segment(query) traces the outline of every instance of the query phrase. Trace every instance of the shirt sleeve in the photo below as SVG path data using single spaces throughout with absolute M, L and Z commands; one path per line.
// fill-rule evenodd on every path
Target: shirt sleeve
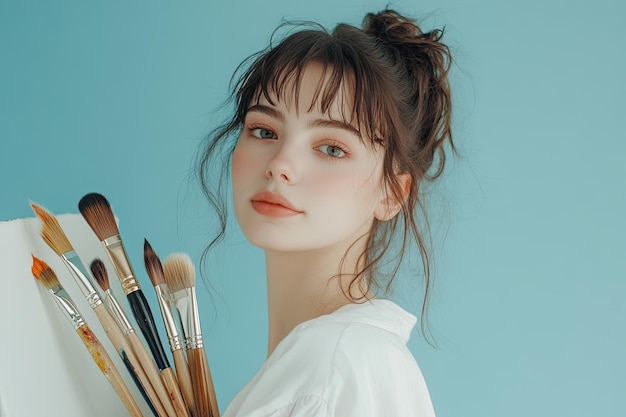
M 330 417 L 325 399 L 315 396 L 304 396 L 297 399 L 293 402 L 274 411 L 266 417 Z

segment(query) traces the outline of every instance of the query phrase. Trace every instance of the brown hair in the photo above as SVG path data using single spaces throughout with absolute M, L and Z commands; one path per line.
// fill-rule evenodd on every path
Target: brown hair
M 207 249 L 224 236 L 226 221 L 224 202 L 220 195 L 226 169 L 220 172 L 216 191 L 211 188 L 209 178 L 211 162 L 221 147 L 241 129 L 248 107 L 262 96 L 272 104 L 272 96 L 282 100 L 289 94 L 297 97 L 301 78 L 308 63 L 314 62 L 323 64 L 327 82 L 317 90 L 313 105 L 318 104 L 322 112 L 328 111 L 341 89 L 342 83 L 350 85 L 353 95 L 351 114 L 342 115 L 348 121 L 354 121 L 372 142 L 384 147 L 384 183 L 395 197 L 402 201 L 403 193 L 397 177 L 398 173 L 408 174 L 411 180 L 409 192 L 399 214 L 389 221 L 375 220 L 364 251 L 360 259 L 363 268 L 354 276 L 350 288 L 364 278 L 369 288 L 383 288 L 388 292 L 412 237 L 416 242 L 422 259 L 425 291 L 422 309 L 422 330 L 425 323 L 430 292 L 430 267 L 428 223 L 420 192 L 422 180 L 433 180 L 442 174 L 445 162 L 444 145 L 447 141 L 454 152 L 451 131 L 451 99 L 448 77 L 451 61 L 449 48 L 440 41 L 443 31 L 422 32 L 416 22 L 390 9 L 365 16 L 362 29 L 346 24 L 340 24 L 330 33 L 319 26 L 298 31 L 291 34 L 278 43 L 244 61 L 235 73 L 231 85 L 236 111 L 229 121 L 214 132 L 198 162 L 203 191 L 217 211 L 220 219 L 220 230 Z M 392 268 L 384 287 L 377 278 L 384 256 L 397 233 L 400 240 L 398 252 L 391 258 Z M 230 142 L 224 155 L 229 158 L 235 143 Z

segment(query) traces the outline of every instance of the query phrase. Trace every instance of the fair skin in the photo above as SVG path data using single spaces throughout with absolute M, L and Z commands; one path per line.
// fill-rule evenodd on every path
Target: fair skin
M 322 113 L 317 105 L 311 105 L 320 82 L 324 82 L 321 65 L 312 63 L 305 69 L 296 105 L 289 95 L 287 99 L 272 98 L 273 105 L 263 97 L 249 106 L 242 131 L 232 156 L 232 179 L 235 214 L 244 233 L 251 243 L 265 249 L 268 291 L 269 337 L 268 357 L 282 339 L 298 324 L 322 315 L 331 313 L 349 302 L 345 295 L 349 284 L 358 268 L 358 257 L 365 249 L 365 244 L 374 219 L 386 220 L 396 214 L 401 206 L 388 197 L 382 184 L 382 161 L 384 148 L 371 146 L 369 138 L 360 136 L 357 126 L 345 121 L 343 114 L 350 114 L 344 102 L 351 102 L 346 87 L 327 113 Z M 352 296 L 372 297 L 363 283 L 350 291 Z

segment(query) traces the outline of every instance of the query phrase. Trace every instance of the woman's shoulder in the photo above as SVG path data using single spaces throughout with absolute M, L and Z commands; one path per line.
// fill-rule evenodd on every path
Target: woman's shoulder
M 265 407 L 314 405 L 333 415 L 351 416 L 390 415 L 415 415 L 412 410 L 427 410 L 422 415 L 433 416 L 427 389 L 418 366 L 406 343 L 416 321 L 415 317 L 390 301 L 382 300 L 373 300 L 363 304 L 349 304 L 332 313 L 300 324 L 280 343 L 239 399 L 244 407 L 261 404 Z
M 420 369 L 416 360 L 406 344 L 417 321 L 416 317 L 389 300 L 375 299 L 362 304 L 349 304 L 332 313 L 301 324 L 292 332 L 290 340 L 286 340 L 285 351 L 286 366 L 295 365 L 319 377 L 319 394 L 326 398 L 332 397 L 334 393 L 369 390 L 372 395 L 379 396 L 381 392 L 389 391 L 391 397 L 397 393 L 426 390 L 426 386 Z
M 427 387 L 417 362 L 406 344 L 416 321 L 416 317 L 389 300 L 373 300 L 366 303 L 348 305 L 331 314 L 308 322 L 295 329 L 293 343 L 295 356 L 299 356 L 298 363 L 309 359 L 302 369 L 303 373 L 309 373 L 317 376 L 313 393 L 326 401 L 328 408 L 333 410 L 334 415 L 418 415 L 429 416 L 434 415 Z
M 333 349 L 330 365 L 335 379 L 357 383 L 365 378 L 371 380 L 370 386 L 388 386 L 400 383 L 409 384 L 413 381 L 423 381 L 421 372 L 413 355 L 406 345 L 416 321 L 416 317 L 390 301 L 377 299 L 364 304 L 347 306 L 320 322 L 316 331 L 318 337 L 330 329 L 336 334 L 329 348 Z

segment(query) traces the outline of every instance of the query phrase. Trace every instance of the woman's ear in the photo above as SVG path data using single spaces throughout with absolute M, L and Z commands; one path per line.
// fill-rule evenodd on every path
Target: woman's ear
M 381 221 L 387 221 L 393 218 L 402 208 L 402 207 L 409 195 L 411 187 L 411 176 L 407 173 L 396 174 L 396 176 L 399 186 L 400 195 L 396 196 L 394 193 L 390 193 L 389 187 L 385 185 L 383 198 L 381 199 L 377 208 L 374 213 L 375 218 Z

